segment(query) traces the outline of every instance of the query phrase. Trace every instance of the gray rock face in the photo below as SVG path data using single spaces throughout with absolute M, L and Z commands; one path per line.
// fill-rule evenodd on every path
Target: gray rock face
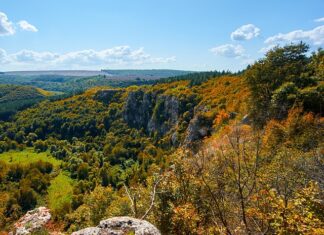
M 119 94 L 123 91 L 115 89 L 107 89 L 105 90 L 100 90 L 95 94 L 94 99 L 98 100 L 106 104 L 108 104 L 114 99 L 115 95 Z
M 184 145 L 188 145 L 193 142 L 209 135 L 212 129 L 212 120 L 208 120 L 203 114 L 208 111 L 204 106 L 194 107 L 194 98 L 184 100 L 172 95 L 162 94 L 157 91 L 153 92 L 146 92 L 141 89 L 129 92 L 124 108 L 123 118 L 126 123 L 131 127 L 139 129 L 144 129 L 147 134 L 152 135 L 156 133 L 158 137 L 164 136 L 166 134 L 171 133 L 170 143 L 174 146 L 177 146 L 183 142 Z M 179 123 L 183 125 L 184 121 L 188 125 L 184 142 L 182 137 L 177 133 L 179 125 Z
M 72 233 L 72 235 L 126 235 L 130 233 L 134 233 L 136 235 L 161 235 L 158 229 L 150 223 L 144 220 L 137 219 L 129 217 L 114 217 L 109 219 L 101 221 L 97 227 L 92 227 L 88 228 Z
M 157 97 L 157 98 L 153 114 L 148 124 L 147 128 L 149 133 L 152 133 L 156 131 L 160 134 L 163 135 L 167 133 L 170 129 L 177 125 L 179 117 L 179 102 L 176 97 L 163 95 L 161 95 Z
M 15 230 L 16 230 L 15 234 L 18 235 L 24 235 L 29 234 L 34 231 L 41 228 L 51 219 L 51 215 L 49 211 L 50 210 L 45 207 L 40 207 L 33 210 L 27 212 L 24 216 L 19 219 L 19 221 L 14 224 Z
M 129 93 L 126 102 L 124 109 L 124 119 L 127 124 L 131 127 L 139 129 L 142 128 L 149 134 L 156 132 L 160 135 L 164 135 L 166 133 L 176 125 L 177 125 L 179 116 L 179 102 L 176 97 L 172 96 L 164 95 L 159 95 L 155 93 L 147 93 L 142 90 L 138 90 Z
M 129 126 L 135 128 L 139 129 L 142 128 L 147 129 L 147 126 L 153 111 L 153 109 L 155 102 L 155 97 L 150 93 L 146 93 L 145 94 L 143 90 L 139 90 L 131 92 L 130 92 L 127 98 L 126 103 L 124 109 L 124 119 Z
M 191 120 L 187 129 L 184 144 L 188 146 L 191 143 L 197 140 L 199 140 L 207 136 L 211 133 L 212 129 L 212 119 L 209 119 L 204 116 L 204 113 L 208 111 L 203 107 L 197 107 L 195 111 L 195 115 L 194 116 Z

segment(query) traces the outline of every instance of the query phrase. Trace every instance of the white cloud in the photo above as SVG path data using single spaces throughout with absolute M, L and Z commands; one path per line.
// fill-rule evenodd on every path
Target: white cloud
M 267 46 L 260 49 L 259 52 L 259 53 L 263 53 L 264 54 L 271 50 L 272 49 L 276 46 L 275 44 L 271 44 Z
M 296 30 L 285 34 L 281 33 L 278 34 L 268 38 L 265 41 L 265 43 L 270 44 L 280 43 L 295 42 L 304 41 L 311 44 L 316 46 L 323 45 L 324 45 L 324 24 L 323 26 L 319 26 L 313 29 L 307 31 L 301 30 Z
M 33 25 L 24 20 L 22 20 L 18 22 L 19 27 L 23 30 L 25 31 L 36 32 L 39 30 Z
M 233 32 L 231 34 L 231 39 L 233 40 L 240 41 L 245 40 L 249 40 L 253 38 L 258 37 L 260 34 L 260 29 L 254 25 L 252 24 L 247 24 L 240 27 Z
M 223 44 L 225 45 L 218 46 L 210 49 L 210 51 L 214 53 L 216 55 L 232 58 L 238 58 L 244 56 L 245 49 L 240 45 L 227 44 Z
M 315 18 L 314 22 L 324 22 L 324 17 L 316 19 Z
M 32 67 L 34 69 L 44 68 L 49 69 L 49 68 L 56 69 L 79 68 L 93 68 L 97 69 L 110 66 L 122 65 L 120 66 L 134 65 L 164 64 L 174 62 L 176 57 L 155 57 L 145 52 L 143 48 L 136 49 L 132 49 L 128 46 L 120 46 L 98 51 L 90 49 L 88 50 L 74 51 L 60 54 L 51 52 L 40 52 L 29 50 L 24 50 L 11 54 L 7 54 L 5 50 L 0 49 L 0 61 L 7 61 L 7 68 L 15 68 L 15 70 L 23 69 Z
M 7 59 L 7 55 L 6 51 L 0 48 L 0 61 L 1 63 L 5 63 Z
M 0 12 L 0 36 L 13 35 L 15 32 L 15 30 L 12 22 L 10 21 L 9 20 L 6 14 L 2 12 Z
M 162 63 L 166 63 L 174 61 L 174 57 L 168 58 L 159 58 L 153 57 L 149 54 L 145 52 L 143 48 L 138 48 L 140 49 L 133 50 L 128 46 L 119 46 L 99 51 L 93 50 L 87 50 L 72 52 L 60 55 L 56 62 L 56 63 L 67 64 L 91 65 L 92 64 L 141 64 Z
M 44 62 L 49 62 L 59 58 L 59 55 L 54 53 L 48 52 L 37 52 L 29 50 L 23 50 L 16 53 L 9 55 L 10 61 L 20 62 L 25 63 Z

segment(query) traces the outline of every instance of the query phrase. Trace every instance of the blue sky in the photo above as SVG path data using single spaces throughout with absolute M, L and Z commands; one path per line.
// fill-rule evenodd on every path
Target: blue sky
M 247 0 L 243 1 L 235 0 L 130 0 L 25 0 L 0 0 L 0 71 L 18 70 L 79 69 L 134 68 L 163 68 L 193 70 L 238 70 L 264 55 L 265 49 L 274 46 L 302 40 L 310 44 L 313 50 L 324 45 L 324 0 L 269 0 L 265 1 Z

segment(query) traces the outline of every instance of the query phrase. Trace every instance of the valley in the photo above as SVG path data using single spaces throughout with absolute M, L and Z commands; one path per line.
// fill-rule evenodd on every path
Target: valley
M 225 72 L 177 73 L 166 71 L 155 71 L 150 80 L 146 71 L 116 71 L 114 76 L 133 77 L 124 83 L 117 78 L 116 84 L 103 80 L 102 74 L 81 78 L 69 78 L 62 75 L 51 75 L 29 74 L 26 78 L 16 77 L 13 82 L 21 85 L 0 85 L 0 101 L 14 108 L 13 101 L 21 105 L 21 100 L 40 99 L 26 108 L 15 108 L 16 112 L 9 118 L 0 122 L 0 230 L 8 232 L 13 230 L 15 222 L 28 211 L 41 206 L 49 208 L 52 216 L 47 227 L 37 230 L 34 234 L 49 234 L 56 232 L 69 234 L 85 228 L 97 226 L 104 219 L 127 216 L 148 221 L 157 227 L 162 234 L 323 234 L 323 228 L 323 142 L 323 76 L 324 54 L 323 49 L 309 55 L 307 44 L 300 43 L 275 48 L 259 61 L 236 73 Z M 68 97 L 56 92 L 69 92 Z

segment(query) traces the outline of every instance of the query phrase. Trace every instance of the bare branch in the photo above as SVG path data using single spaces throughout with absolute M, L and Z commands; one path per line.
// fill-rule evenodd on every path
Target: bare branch
M 151 201 L 150 206 L 145 213 L 141 218 L 141 219 L 145 219 L 152 209 L 154 205 L 156 192 L 157 187 L 160 182 L 162 178 L 162 177 L 159 176 L 155 182 L 153 188 L 153 190 L 151 194 Z
M 131 209 L 133 213 L 134 217 L 136 217 L 136 209 L 133 207 L 135 207 L 134 198 L 132 197 L 130 192 L 128 188 L 124 182 L 123 184 L 125 188 L 126 193 L 128 197 L 131 202 Z

